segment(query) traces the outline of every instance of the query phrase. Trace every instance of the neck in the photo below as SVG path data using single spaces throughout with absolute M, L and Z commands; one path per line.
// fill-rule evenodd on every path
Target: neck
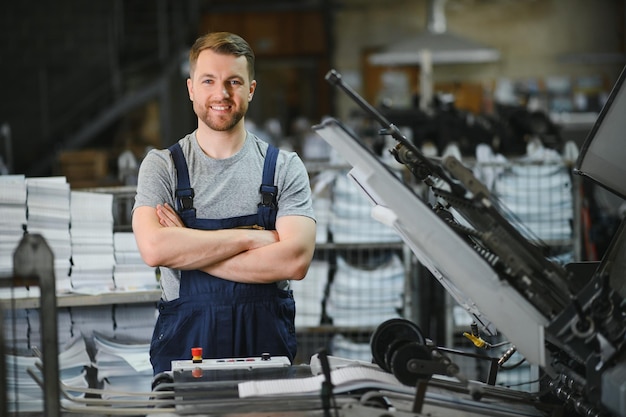
M 200 124 L 196 132 L 196 139 L 200 147 L 206 155 L 214 159 L 225 159 L 230 157 L 237 153 L 243 146 L 246 139 L 247 133 L 243 123 L 239 123 L 235 128 L 228 131 L 218 131 L 212 130 Z

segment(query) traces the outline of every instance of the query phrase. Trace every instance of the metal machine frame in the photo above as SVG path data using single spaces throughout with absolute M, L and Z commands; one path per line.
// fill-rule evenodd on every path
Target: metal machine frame
M 576 266 L 566 267 L 549 260 L 539 244 L 531 242 L 508 222 L 500 212 L 505 209 L 469 169 L 454 157 L 439 159 L 425 157 L 397 128 L 346 84 L 338 72 L 331 70 L 326 77 L 327 81 L 342 90 L 372 118 L 381 124 L 381 134 L 393 137 L 397 145 L 390 150 L 391 154 L 429 188 L 436 199 L 434 203 L 424 201 L 397 179 L 377 156 L 367 148 L 357 135 L 336 119 L 327 119 L 313 128 L 353 166 L 349 175 L 373 203 L 372 216 L 396 229 L 418 258 L 442 283 L 455 299 L 483 324 L 489 320 L 516 345 L 518 350 L 530 363 L 538 365 L 549 379 L 548 385 L 553 395 L 578 414 L 586 416 L 626 415 L 626 384 L 623 377 L 626 372 L 626 316 L 623 290 L 625 280 L 623 270 L 608 273 L 612 262 L 608 261 L 591 275 L 578 272 Z M 624 224 L 615 238 L 618 249 L 622 247 Z M 624 103 L 623 99 L 614 102 Z

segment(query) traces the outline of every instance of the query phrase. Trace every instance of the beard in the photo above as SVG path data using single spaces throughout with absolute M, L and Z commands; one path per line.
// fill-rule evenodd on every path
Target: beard
M 245 102 L 244 106 L 233 112 L 222 115 L 210 115 L 210 103 L 206 103 L 203 107 L 198 105 L 194 102 L 194 109 L 199 119 L 205 123 L 210 129 L 217 131 L 228 131 L 235 127 L 243 118 L 247 110 L 247 106 Z M 231 105 L 233 104 L 229 103 L 227 104 Z

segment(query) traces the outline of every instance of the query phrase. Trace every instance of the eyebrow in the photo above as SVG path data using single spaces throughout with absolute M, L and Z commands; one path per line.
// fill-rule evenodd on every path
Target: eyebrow
M 227 77 L 226 76 L 226 80 L 239 79 L 237 80 L 245 81 L 245 77 L 244 77 L 240 75 L 234 74 Z M 199 75 L 199 78 L 216 78 L 216 76 L 211 73 L 204 73 Z

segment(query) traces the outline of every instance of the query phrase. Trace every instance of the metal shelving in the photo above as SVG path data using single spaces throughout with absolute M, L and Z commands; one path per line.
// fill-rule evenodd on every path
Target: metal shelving
M 114 292 L 90 295 L 78 294 L 57 294 L 57 307 L 72 307 L 81 306 L 79 307 L 119 304 L 140 303 L 158 302 L 161 294 L 161 290 L 151 290 L 153 291 Z M 0 308 L 5 309 L 35 309 L 40 308 L 40 301 L 39 297 L 28 297 L 24 298 L 0 299 Z

